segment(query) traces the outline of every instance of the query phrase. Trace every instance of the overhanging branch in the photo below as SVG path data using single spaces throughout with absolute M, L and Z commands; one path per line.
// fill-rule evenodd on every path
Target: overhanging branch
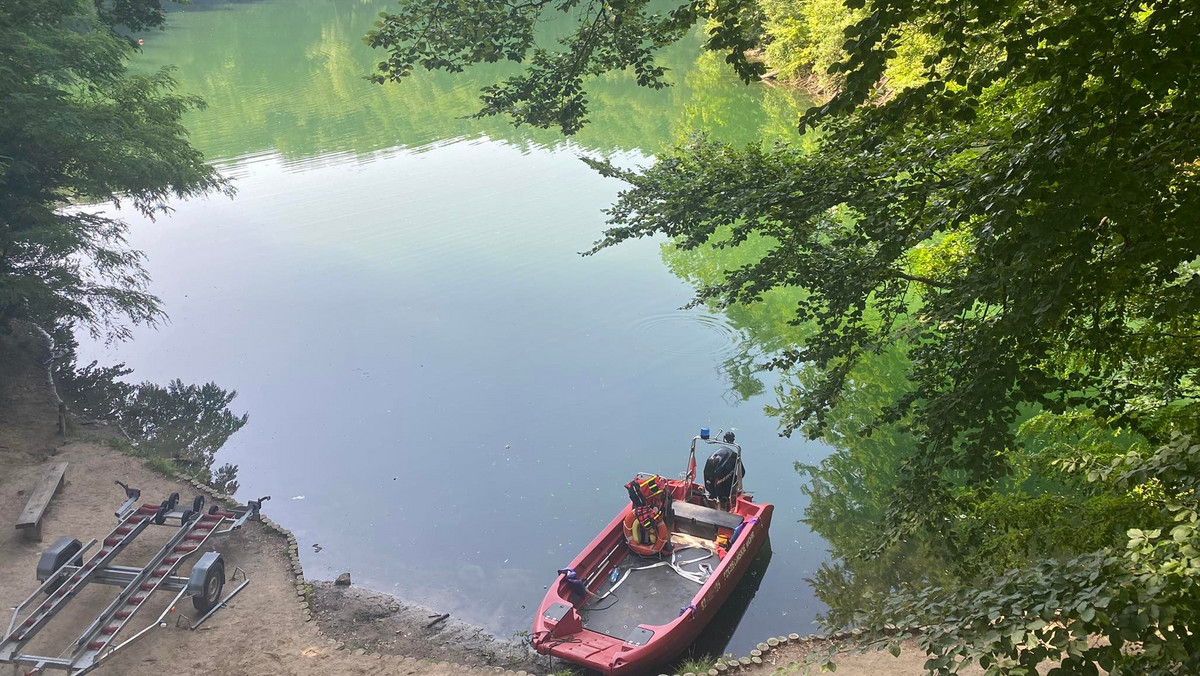
M 950 284 L 942 282 L 926 277 L 897 271 L 894 273 L 896 277 L 910 281 L 921 283 L 932 287 L 949 290 L 954 287 Z

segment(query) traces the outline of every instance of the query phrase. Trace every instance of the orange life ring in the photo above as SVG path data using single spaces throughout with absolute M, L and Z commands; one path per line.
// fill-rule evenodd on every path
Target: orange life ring
M 659 554 L 670 541 L 670 533 L 661 512 L 656 508 L 647 508 L 651 510 L 651 518 L 654 523 L 653 529 L 647 529 L 638 517 L 636 509 L 631 509 L 624 520 L 624 534 L 628 545 L 632 551 L 643 556 L 653 556 Z M 648 538 L 648 544 L 644 543 Z

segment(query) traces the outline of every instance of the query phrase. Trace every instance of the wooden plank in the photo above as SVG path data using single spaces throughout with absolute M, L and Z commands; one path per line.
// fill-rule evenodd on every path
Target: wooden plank
M 27 535 L 40 540 L 40 522 L 51 500 L 63 484 L 65 472 L 69 463 L 65 462 L 57 462 L 49 466 L 34 489 L 27 503 L 16 524 L 17 529 L 27 529 Z

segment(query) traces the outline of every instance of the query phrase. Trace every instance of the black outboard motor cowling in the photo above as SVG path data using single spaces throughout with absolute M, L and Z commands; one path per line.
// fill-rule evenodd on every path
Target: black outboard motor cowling
M 722 447 L 710 456 L 705 464 L 703 475 L 705 488 L 710 497 L 723 501 L 728 501 L 733 493 L 735 486 L 739 484 L 745 472 L 739 460 L 737 453 L 728 447 Z

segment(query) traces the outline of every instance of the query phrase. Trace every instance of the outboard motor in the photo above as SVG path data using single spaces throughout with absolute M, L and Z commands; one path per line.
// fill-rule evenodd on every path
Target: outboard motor
M 728 447 L 722 447 L 709 457 L 705 464 L 703 476 L 705 488 L 710 497 L 718 500 L 722 503 L 728 503 L 740 485 L 745 472 L 738 455 L 734 450 Z

